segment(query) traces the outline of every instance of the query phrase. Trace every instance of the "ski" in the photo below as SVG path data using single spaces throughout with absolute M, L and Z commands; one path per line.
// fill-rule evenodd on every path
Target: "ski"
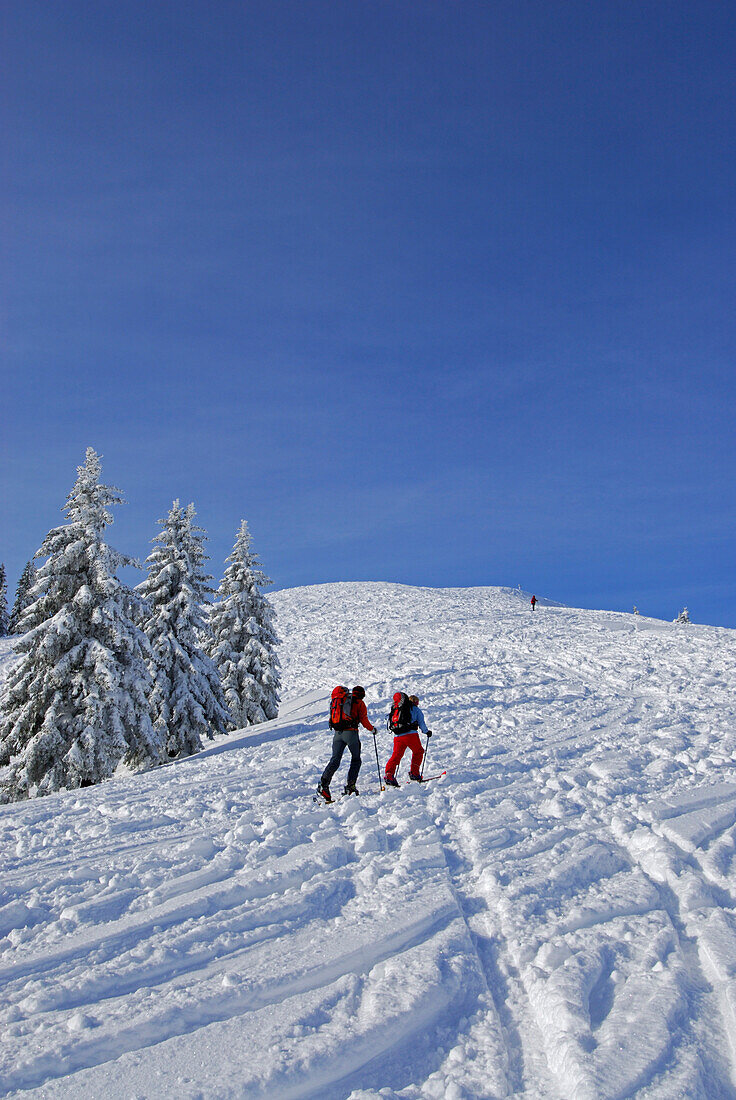
M 444 770 L 434 775 L 416 779 L 408 780 L 402 784 L 397 784 L 395 788 L 390 784 L 383 788 L 382 789 L 398 789 L 410 787 L 414 783 L 425 783 L 442 777 L 446 775 L 448 771 Z
M 348 798 L 355 797 L 360 797 L 359 795 L 345 794 L 338 794 L 332 797 L 329 802 L 320 795 L 318 794 L 313 794 L 313 803 L 319 805 L 333 805 Z
M 316 793 L 311 797 L 315 805 L 333 805 L 347 798 L 354 797 L 360 797 L 342 793 L 335 795 L 328 803 L 320 794 Z M 448 771 L 444 770 L 434 775 L 415 780 L 409 780 L 402 784 L 398 784 L 395 789 L 411 786 L 412 783 L 426 783 L 440 778 L 446 775 Z M 381 786 L 381 792 L 391 789 L 392 785 Z M 369 795 L 370 791 L 364 794 L 364 796 Z

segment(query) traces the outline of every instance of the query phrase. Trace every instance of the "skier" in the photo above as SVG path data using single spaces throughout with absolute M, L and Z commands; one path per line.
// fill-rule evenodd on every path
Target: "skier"
M 535 611 L 535 606 L 537 602 L 537 600 L 536 595 L 532 595 L 531 600 L 531 605 L 532 611 Z
M 341 700 L 341 720 L 334 722 L 332 716 L 332 707 L 330 724 L 333 731 L 332 756 L 322 775 L 318 788 L 318 794 L 328 802 L 332 801 L 329 784 L 341 761 L 345 748 L 349 749 L 351 757 L 344 794 L 359 794 L 355 784 L 361 765 L 361 744 L 358 732 L 359 723 L 371 733 L 376 734 L 378 730 L 369 722 L 365 701 L 365 689 L 357 684 L 350 694 L 342 689 L 343 695 L 337 696 L 333 693 L 333 709 L 337 698 Z
M 406 750 L 411 749 L 412 756 L 409 774 L 409 780 L 421 781 L 420 770 L 424 752 L 417 730 L 421 730 L 429 738 L 433 732 L 427 729 L 423 713 L 419 707 L 419 698 L 415 695 L 409 696 L 397 691 L 393 697 L 394 705 L 389 716 L 389 727 L 394 733 L 394 742 L 392 755 L 387 762 L 385 770 L 385 781 L 388 785 L 398 787 L 399 785 L 395 778 L 395 772 Z

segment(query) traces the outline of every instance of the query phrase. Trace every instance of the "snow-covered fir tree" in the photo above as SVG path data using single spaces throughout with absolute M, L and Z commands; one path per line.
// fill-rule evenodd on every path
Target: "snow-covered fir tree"
M 37 570 L 33 560 L 29 560 L 26 564 L 17 585 L 15 599 L 10 614 L 8 629 L 9 634 L 15 634 L 22 633 L 19 624 L 26 610 L 32 602 L 31 593 L 37 581 Z
M 687 606 L 685 606 L 674 621 L 677 623 L 684 623 L 688 624 L 691 623 Z
M 4 564 L 0 563 L 0 637 L 5 636 L 9 631 L 9 620 L 7 600 L 7 582 L 5 568 Z
M 209 584 L 212 578 L 203 571 L 207 558 L 203 546 L 205 532 L 194 523 L 196 514 L 192 503 L 184 509 L 176 499 L 166 519 L 158 521 L 163 530 L 153 539 L 155 548 L 147 559 L 148 577 L 137 589 L 144 601 L 144 627 L 151 646 L 151 675 L 153 682 L 150 700 L 155 722 L 170 757 L 188 756 L 202 748 L 202 738 L 226 732 L 229 725 L 229 716 L 215 665 L 201 646 L 207 643 L 207 630 L 204 607 L 213 591 Z
M 274 628 L 275 610 L 260 590 L 271 583 L 251 547 L 251 538 L 246 521 L 242 521 L 225 573 L 209 615 L 211 637 L 210 652 L 219 672 L 234 729 L 277 717 L 280 698 L 280 666 L 276 652 L 278 640 Z
M 96 783 L 112 775 L 121 761 L 138 768 L 159 763 L 163 754 L 152 724 L 147 696 L 149 687 L 147 638 L 131 616 L 133 594 L 115 575 L 118 568 L 137 563 L 106 545 L 103 533 L 112 520 L 109 508 L 124 501 L 119 490 L 100 484 L 100 458 L 90 447 L 64 508 L 68 522 L 50 531 L 35 557 L 46 559 L 29 594 L 31 602 L 20 620 L 19 629 L 26 632 L 15 647 L 21 656 L 6 681 L 0 718 L 0 800 L 8 801 Z

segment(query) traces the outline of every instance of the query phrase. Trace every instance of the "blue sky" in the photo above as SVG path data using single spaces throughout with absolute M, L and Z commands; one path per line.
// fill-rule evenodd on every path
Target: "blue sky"
M 736 10 L 731 2 L 539 2 L 354 0 L 82 3 L 77 0 L 5 0 L 1 19 L 0 127 L 2 131 L 0 549 L 12 585 L 58 515 L 88 444 L 102 453 L 104 477 L 127 494 L 109 540 L 142 559 L 173 498 L 195 502 L 218 576 L 243 516 L 278 587 L 342 579 L 386 579 L 428 585 L 516 584 L 563 602 L 674 617 L 685 602 L 696 621 L 736 626 L 734 413 L 736 409 Z

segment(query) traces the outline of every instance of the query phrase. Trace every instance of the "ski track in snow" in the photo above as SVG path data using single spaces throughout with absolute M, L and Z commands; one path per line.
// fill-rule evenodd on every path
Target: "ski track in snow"
M 119 777 L 97 787 L 0 808 L 0 1096 L 55 1098 L 255 1098 L 346 1100 L 465 1100 L 514 1096 L 566 1100 L 736 1098 L 736 768 L 734 764 L 736 636 L 732 631 L 546 605 L 531 613 L 527 594 L 505 589 L 435 590 L 366 583 L 324 585 L 275 593 L 285 690 L 280 718 L 215 742 L 195 757 L 140 777 Z M 372 736 L 364 734 L 360 798 L 316 806 L 311 795 L 328 755 L 327 696 L 336 682 L 364 683 L 383 764 L 392 742 L 382 723 L 396 688 L 417 692 L 431 729 L 427 773 L 448 768 L 443 780 L 379 793 Z M 8 666 L 8 642 L 2 642 L 0 671 Z

